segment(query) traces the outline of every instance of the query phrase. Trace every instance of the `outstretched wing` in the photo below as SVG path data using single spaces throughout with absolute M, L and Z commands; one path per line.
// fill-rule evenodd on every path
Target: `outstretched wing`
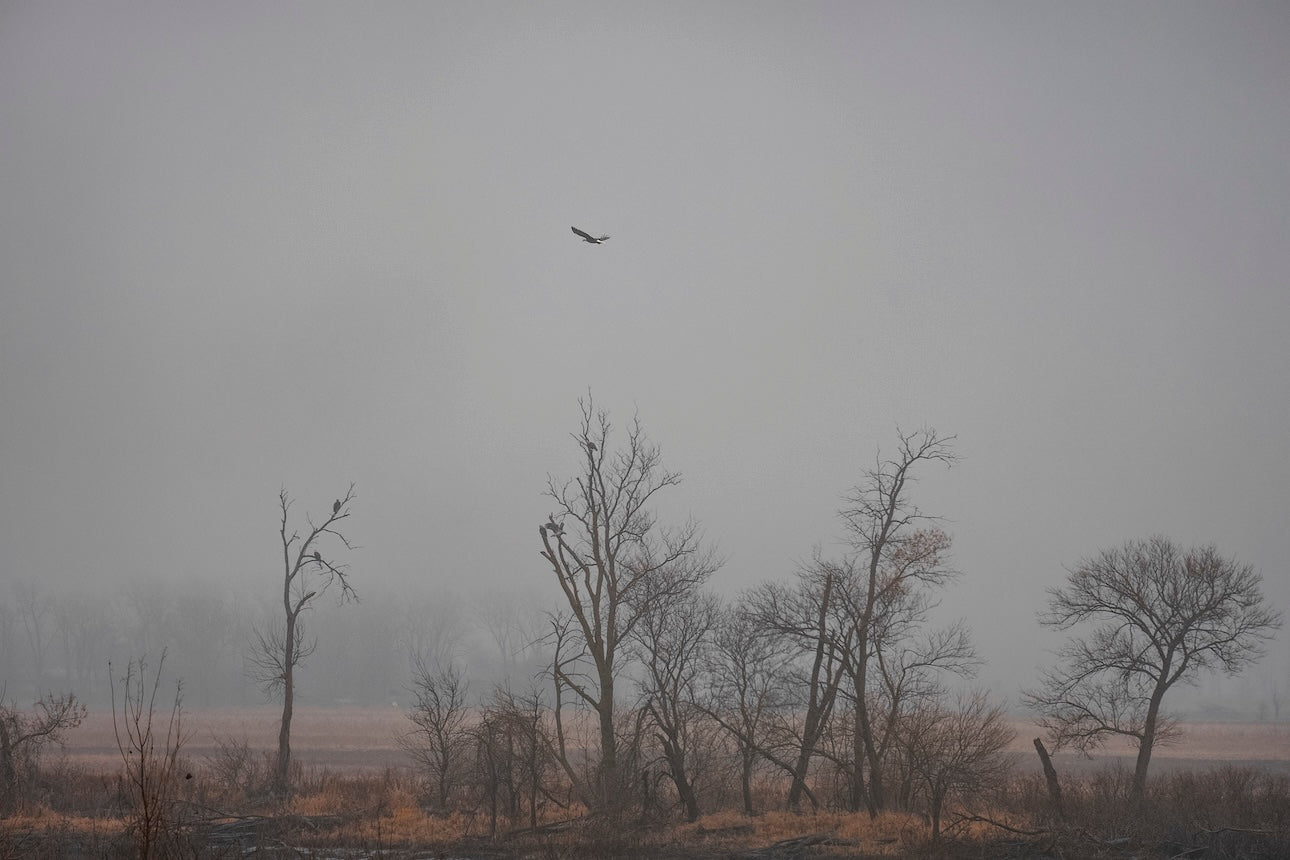
M 598 241 L 591 235 L 575 227 L 571 227 L 572 231 L 577 235 L 585 240 L 593 242 Z

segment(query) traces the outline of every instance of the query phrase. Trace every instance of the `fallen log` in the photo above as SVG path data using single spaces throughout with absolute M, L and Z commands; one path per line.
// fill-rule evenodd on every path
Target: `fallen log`
M 270 836 L 276 837 L 293 829 L 306 829 L 316 832 L 321 828 L 339 825 L 345 820 L 339 815 L 310 815 L 289 814 L 278 816 L 251 815 L 234 817 L 208 824 L 206 835 L 207 841 L 218 843 L 251 842 Z
M 806 848 L 820 846 L 858 846 L 858 842 L 854 840 L 843 839 L 827 833 L 815 833 L 783 840 L 771 844 L 762 848 L 742 853 L 736 856 L 743 858 L 759 858 L 794 857 Z

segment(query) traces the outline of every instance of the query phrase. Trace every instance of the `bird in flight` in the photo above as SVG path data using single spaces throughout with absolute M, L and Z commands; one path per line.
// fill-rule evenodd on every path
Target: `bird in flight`
M 578 236 L 582 238 L 584 242 L 595 244 L 599 244 L 609 239 L 610 235 L 603 235 L 599 237 L 595 237 L 583 231 L 576 227 L 571 227 L 572 231 Z

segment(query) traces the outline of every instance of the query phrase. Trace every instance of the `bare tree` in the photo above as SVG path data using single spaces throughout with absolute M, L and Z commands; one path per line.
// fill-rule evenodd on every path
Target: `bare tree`
M 463 759 L 470 739 L 470 730 L 466 724 L 468 683 L 454 664 L 432 667 L 417 659 L 412 689 L 415 704 L 408 716 L 416 728 L 399 741 L 429 775 L 434 787 L 436 805 L 439 812 L 446 814 L 450 809 L 450 800 L 457 780 L 464 765 Z
M 943 692 L 941 677 L 947 673 L 971 678 L 979 662 L 967 630 L 960 622 L 935 630 L 926 629 L 929 613 L 938 603 L 930 592 L 955 574 L 944 565 L 951 538 L 939 529 L 919 529 L 908 534 L 892 550 L 879 569 L 876 592 L 870 592 L 871 581 L 864 575 L 848 578 L 840 592 L 844 618 L 854 619 L 857 625 L 844 661 L 850 686 L 843 689 L 853 711 L 848 781 L 850 788 L 849 807 L 858 810 L 863 801 L 872 816 L 888 804 L 885 767 L 899 723 L 906 712 Z M 870 608 L 868 626 L 862 628 L 866 608 Z M 863 774 L 868 771 L 868 792 Z
M 926 428 L 910 433 L 898 431 L 899 440 L 895 456 L 884 460 L 880 454 L 874 467 L 866 471 L 862 480 L 850 493 L 841 514 L 856 558 L 856 566 L 860 579 L 858 597 L 850 608 L 855 621 L 855 644 L 848 651 L 855 698 L 855 728 L 857 743 L 857 768 L 861 750 L 868 765 L 868 805 L 872 815 L 886 806 L 882 756 L 877 729 L 864 692 L 869 688 L 870 663 L 884 603 L 914 588 L 939 586 L 954 574 L 939 562 L 949 540 L 935 540 L 920 526 L 933 518 L 923 513 L 910 498 L 910 487 L 920 464 L 935 463 L 951 465 L 957 460 L 952 444 L 955 437 L 939 435 L 934 429 Z
M 418 676 L 422 667 L 446 666 L 454 664 L 461 657 L 468 627 L 466 609 L 457 595 L 451 591 L 441 591 L 433 595 L 426 593 L 409 593 L 405 590 L 399 593 L 397 601 L 391 608 L 393 634 L 399 651 L 406 655 L 414 677 Z
M 71 693 L 59 695 L 48 694 L 38 701 L 32 714 L 25 714 L 13 704 L 4 705 L 5 690 L 0 687 L 0 812 L 10 811 L 19 795 L 22 783 L 36 775 L 41 752 L 47 744 L 62 744 L 66 732 L 79 726 L 86 714 L 86 707 Z
M 174 583 L 154 577 L 134 577 L 121 588 L 118 597 L 118 604 L 126 622 L 126 648 L 130 653 L 157 654 L 171 642 L 184 639 L 186 631 L 179 617 Z
M 716 624 L 711 648 L 707 652 L 704 683 L 695 703 L 733 739 L 738 757 L 741 798 L 745 816 L 756 814 L 752 793 L 752 780 L 759 758 L 776 758 L 770 750 L 769 727 L 775 715 L 786 703 L 786 668 L 791 659 L 776 637 L 769 636 L 746 606 L 736 605 L 721 612 Z M 790 772 L 791 766 L 779 765 Z
M 700 711 L 692 704 L 697 697 L 695 686 L 704 664 L 705 652 L 716 622 L 719 604 L 712 594 L 681 592 L 671 599 L 646 600 L 641 621 L 637 626 L 635 636 L 640 648 L 642 706 L 648 715 L 670 777 L 689 822 L 697 821 L 700 813 L 698 798 L 695 790 L 694 741 L 699 729 Z
M 596 798 L 591 790 L 595 781 L 594 774 L 586 773 L 586 760 L 591 744 L 589 738 L 580 743 L 577 734 L 578 722 L 571 725 L 566 720 L 566 690 L 570 687 L 566 679 L 584 685 L 591 684 L 582 668 L 585 661 L 585 651 L 574 630 L 575 622 L 569 614 L 553 612 L 547 617 L 551 629 L 543 641 L 551 647 L 552 654 L 549 675 L 551 679 L 553 695 L 552 710 L 553 734 L 552 753 L 577 797 L 589 808 L 594 807 Z M 584 699 L 574 696 L 572 706 L 588 707 Z M 574 756 L 575 751 L 581 752 L 584 761 L 578 762 Z
M 473 615 L 487 632 L 492 643 L 497 649 L 497 664 L 496 679 L 501 686 L 508 687 L 526 678 L 531 678 L 534 670 L 539 668 L 538 661 L 545 662 L 539 648 L 535 647 L 543 638 L 542 631 L 545 618 L 533 596 L 511 588 L 474 592 L 472 603 Z
M 624 656 L 622 650 L 644 611 L 646 585 L 661 579 L 678 593 L 702 583 L 719 566 L 712 553 L 703 548 L 698 525 L 691 520 L 677 529 L 660 528 L 650 507 L 660 493 L 681 483 L 681 474 L 664 469 L 659 448 L 648 440 L 638 418 L 628 427 L 625 449 L 609 452 L 611 426 L 607 412 L 596 410 L 590 397 L 579 402 L 582 415 L 579 430 L 573 435 L 584 461 L 579 477 L 563 482 L 549 476 L 546 493 L 560 511 L 539 528 L 543 557 L 550 566 L 569 610 L 566 634 L 552 664 L 558 691 L 568 689 L 595 711 L 599 725 L 599 760 L 594 793 L 583 792 L 601 810 L 612 808 L 621 795 L 617 739 L 615 733 L 616 683 Z M 666 593 L 650 590 L 652 598 L 665 599 Z
M 295 692 L 295 670 L 314 650 L 316 643 L 306 643 L 302 613 L 333 584 L 340 588 L 340 601 L 357 600 L 357 595 L 348 581 L 348 564 L 336 562 L 322 553 L 324 542 L 350 551 L 354 548 L 339 528 L 350 515 L 350 505 L 356 496 L 352 482 L 344 497 L 334 501 L 327 517 L 317 524 L 309 514 L 305 515 L 305 534 L 289 526 L 289 511 L 293 502 L 284 487 L 279 494 L 280 524 L 283 569 L 282 588 L 283 625 L 274 624 L 267 632 L 258 630 L 248 660 L 253 679 L 268 693 L 282 693 L 283 703 L 273 787 L 276 795 L 285 796 L 289 789 L 290 738 Z
M 791 740 L 791 744 L 779 742 L 774 745 L 784 748 L 782 755 L 768 743 L 761 746 L 760 754 L 789 773 L 791 780 L 787 801 L 789 809 L 799 812 L 803 795 L 817 808 L 819 803 L 807 780 L 811 764 L 832 716 L 845 666 L 844 660 L 847 632 L 839 631 L 837 623 L 838 590 L 847 572 L 817 557 L 811 565 L 798 571 L 796 585 L 791 587 L 780 583 L 766 583 L 746 595 L 747 610 L 765 633 L 774 637 L 780 647 L 799 657 L 786 667 L 789 707 L 779 714 L 778 734 Z M 851 631 L 854 626 L 848 622 L 844 630 Z
M 0 603 L 0 677 L 10 678 L 17 677 L 18 668 L 21 664 L 18 654 L 17 639 L 17 630 L 18 622 L 16 614 L 7 601 Z
M 565 805 L 553 796 L 550 776 L 555 760 L 552 741 L 546 731 L 543 720 L 544 708 L 541 694 L 535 687 L 522 696 L 499 686 L 482 706 L 482 732 L 475 732 L 476 739 L 486 744 L 476 747 L 477 756 L 482 753 L 482 759 L 475 762 L 483 797 L 493 812 L 501 799 L 513 824 L 518 823 L 527 806 L 527 824 L 532 830 L 538 827 L 540 811 L 549 802 Z
M 102 681 L 102 656 L 110 651 L 110 644 L 115 631 L 107 600 L 103 594 L 78 590 L 60 597 L 53 613 L 58 627 L 57 638 L 65 672 L 71 687 L 81 692 L 82 697 L 92 700 Z
M 1183 551 L 1166 538 L 1135 540 L 1082 561 L 1069 574 L 1064 588 L 1050 589 L 1048 607 L 1040 616 L 1040 623 L 1064 631 L 1087 623 L 1097 625 L 1058 651 L 1060 665 L 1043 673 L 1039 687 L 1024 696 L 1058 749 L 1068 746 L 1086 752 L 1114 735 L 1132 739 L 1138 750 L 1130 796 L 1135 802 L 1143 797 L 1152 748 L 1177 736 L 1179 728 L 1160 710 L 1165 694 L 1177 683 L 1193 683 L 1201 672 L 1212 669 L 1234 674 L 1263 655 L 1262 645 L 1280 625 L 1280 615 L 1268 607 L 1261 590 L 1262 578 L 1249 566 L 1222 557 L 1212 545 Z
M 35 582 L 21 581 L 14 585 L 15 602 L 25 645 L 28 652 L 31 675 L 30 685 L 33 692 L 44 689 L 47 670 L 47 661 L 53 640 L 53 622 L 54 602 L 53 597 Z
M 182 673 L 187 681 L 198 687 L 199 706 L 207 707 L 212 704 L 212 696 L 219 693 L 218 672 L 226 655 L 236 653 L 241 647 L 235 633 L 235 623 L 230 604 L 221 591 L 208 582 L 197 581 L 185 584 L 174 596 L 175 616 L 183 626 L 183 633 L 170 641 L 176 642 L 175 661 L 176 671 Z
M 939 838 L 941 821 L 946 799 L 954 794 L 973 796 L 989 786 L 1000 784 L 1012 767 L 1005 751 L 1015 736 L 1003 706 L 991 705 L 985 692 L 974 692 L 959 697 L 955 707 L 948 708 L 938 701 L 925 700 L 901 720 L 900 741 L 914 776 L 921 784 L 927 800 L 933 840 Z

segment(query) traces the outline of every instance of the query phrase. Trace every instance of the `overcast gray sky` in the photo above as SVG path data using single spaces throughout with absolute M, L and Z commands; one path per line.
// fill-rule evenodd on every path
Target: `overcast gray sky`
M 407 582 L 552 592 L 537 552 L 546 476 L 576 469 L 577 399 L 590 389 L 622 427 L 636 411 L 685 483 L 667 502 L 669 516 L 695 515 L 728 559 L 715 584 L 724 592 L 788 573 L 817 546 L 837 549 L 839 498 L 903 426 L 957 434 L 962 464 L 918 484 L 921 507 L 946 517 L 963 577 L 946 606 L 973 626 L 996 687 L 1028 673 L 1056 641 L 1033 624 L 1044 595 L 1082 555 L 1151 533 L 1218 547 L 1261 570 L 1279 608 L 1290 604 L 1290 258 L 1290 5 L 1283 3 L 122 3 L 0 2 L 0 579 L 65 583 L 157 576 L 273 583 L 279 486 L 317 513 L 355 481 L 353 583 L 369 594 Z M 599 247 L 577 241 L 570 225 L 614 237 Z

